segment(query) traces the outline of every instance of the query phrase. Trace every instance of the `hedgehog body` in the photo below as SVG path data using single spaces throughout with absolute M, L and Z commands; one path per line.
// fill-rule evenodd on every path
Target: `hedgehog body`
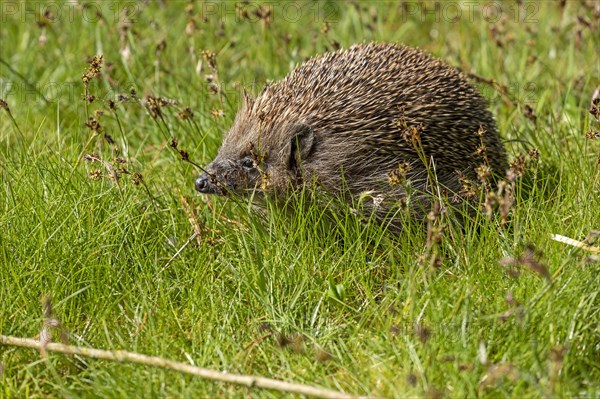
M 454 194 L 460 190 L 460 176 L 476 179 L 475 169 L 484 163 L 496 174 L 505 173 L 506 156 L 493 118 L 484 99 L 460 72 L 423 51 L 395 44 L 371 43 L 361 44 L 312 58 L 303 63 L 282 80 L 266 87 L 256 99 L 246 98 L 215 159 L 195 182 L 198 192 L 220 195 L 262 193 L 283 196 L 308 182 L 315 182 L 321 190 L 355 200 L 367 196 L 371 199 L 367 207 L 383 221 L 393 207 L 407 199 L 407 180 L 416 193 L 431 192 L 434 185 Z M 417 214 L 427 207 L 426 195 L 417 195 L 412 207 Z

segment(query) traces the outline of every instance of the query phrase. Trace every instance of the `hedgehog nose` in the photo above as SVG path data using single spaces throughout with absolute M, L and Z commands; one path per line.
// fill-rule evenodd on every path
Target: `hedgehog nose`
M 210 188 L 209 177 L 204 173 L 199 177 L 197 178 L 195 182 L 195 189 L 201 193 L 208 193 L 210 192 Z

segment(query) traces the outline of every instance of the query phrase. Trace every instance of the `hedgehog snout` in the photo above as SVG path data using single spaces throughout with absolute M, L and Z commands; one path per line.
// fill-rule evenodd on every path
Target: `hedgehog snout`
M 198 192 L 205 194 L 217 194 L 217 185 L 213 182 L 211 177 L 206 173 L 202 173 L 195 181 L 195 187 Z

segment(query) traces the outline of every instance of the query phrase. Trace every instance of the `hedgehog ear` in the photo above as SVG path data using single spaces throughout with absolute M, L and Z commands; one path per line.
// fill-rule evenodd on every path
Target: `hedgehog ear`
M 292 137 L 290 144 L 289 165 L 290 170 L 297 169 L 301 164 L 301 162 L 307 158 L 311 152 L 314 146 L 314 134 L 312 129 L 309 125 L 301 123 L 293 126 L 290 133 Z

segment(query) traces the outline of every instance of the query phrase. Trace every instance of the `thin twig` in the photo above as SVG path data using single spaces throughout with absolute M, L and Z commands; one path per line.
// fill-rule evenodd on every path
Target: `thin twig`
M 575 240 L 571 238 L 556 234 L 554 234 L 550 236 L 554 240 L 562 243 L 580 248 L 586 250 L 595 254 L 599 254 L 600 256 L 600 248 L 597 248 L 589 245 L 583 242 Z
M 205 379 L 246 386 L 279 391 L 324 398 L 338 399 L 345 398 L 357 398 L 356 396 L 336 391 L 257 376 L 231 374 L 214 370 L 192 366 L 187 364 L 158 357 L 145 355 L 137 353 L 118 350 L 112 351 L 54 343 L 47 343 L 44 348 L 49 352 L 56 352 L 114 361 L 136 363 L 169 369 L 197 376 Z M 40 349 L 41 345 L 39 341 L 32 339 L 0 335 L 0 344 L 4 345 Z
M 274 334 L 271 332 L 268 333 L 260 337 L 256 338 L 249 343 L 250 344 L 245 345 L 243 349 L 246 350 L 247 350 L 259 344 L 265 340 L 266 339 L 272 336 Z
M 169 260 L 165 265 L 160 271 L 159 274 L 161 274 L 179 255 L 198 235 L 195 231 L 187 240 L 177 251 Z

